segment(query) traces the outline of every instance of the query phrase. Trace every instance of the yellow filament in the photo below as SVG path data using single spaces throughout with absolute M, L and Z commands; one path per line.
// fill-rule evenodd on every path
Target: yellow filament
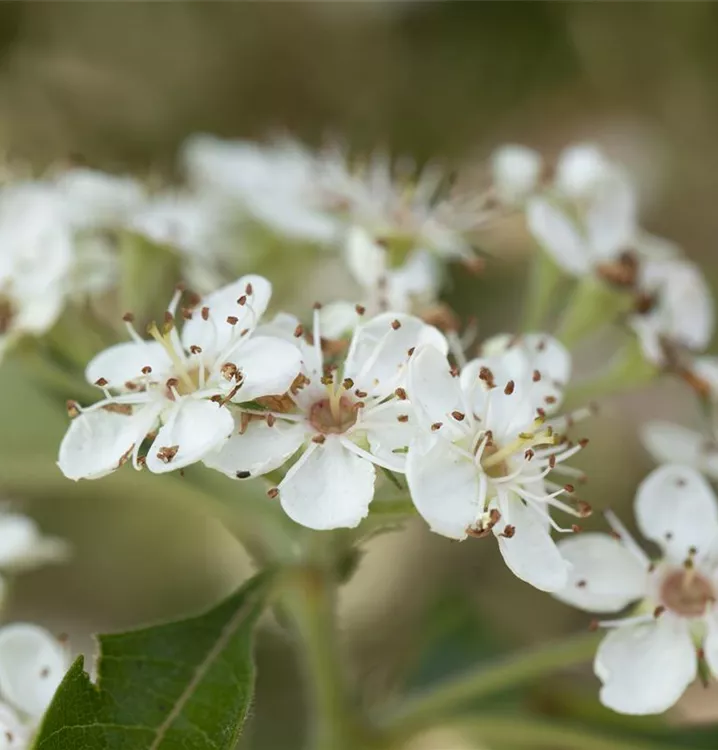
M 500 449 L 480 462 L 485 470 L 505 461 L 506 459 L 520 451 L 532 446 L 539 445 L 552 445 L 556 444 L 556 437 L 549 429 L 539 433 L 522 433 L 518 439 Z
M 162 335 L 159 330 L 156 323 L 152 322 L 148 327 L 148 333 L 164 348 L 177 371 L 181 379 L 185 384 L 192 391 L 196 390 L 196 386 L 190 377 L 183 362 L 180 358 L 172 345 L 168 335 Z

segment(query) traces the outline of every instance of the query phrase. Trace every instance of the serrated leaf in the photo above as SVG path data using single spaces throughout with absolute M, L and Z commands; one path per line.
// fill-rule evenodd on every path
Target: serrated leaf
M 96 685 L 84 670 L 82 657 L 75 662 L 61 684 L 46 714 L 34 745 L 34 750 L 233 750 L 241 731 L 253 693 L 252 632 L 266 600 L 272 577 L 264 573 L 252 579 L 238 591 L 213 609 L 197 617 L 119 634 L 99 636 L 100 653 Z

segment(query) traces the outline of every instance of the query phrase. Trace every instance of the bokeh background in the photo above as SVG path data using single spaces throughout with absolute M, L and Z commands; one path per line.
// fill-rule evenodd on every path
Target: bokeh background
M 0 149 L 35 168 L 75 159 L 109 171 L 172 175 L 181 141 L 194 132 L 260 139 L 285 131 L 314 144 L 338 135 L 360 150 L 383 146 L 418 159 L 444 158 L 453 165 L 481 159 L 503 142 L 527 143 L 551 157 L 569 142 L 595 139 L 630 167 L 641 185 L 645 227 L 678 241 L 718 288 L 718 44 L 718 6 L 711 3 L 204 3 L 37 3 L 0 3 Z M 76 552 L 70 564 L 25 575 L 16 584 L 4 618 L 36 620 L 71 636 L 74 649 L 92 651 L 89 633 L 118 629 L 190 612 L 211 604 L 250 573 L 250 561 L 206 507 L 198 507 L 180 483 L 125 471 L 103 482 L 72 484 L 53 465 L 67 419 L 56 403 L 39 391 L 25 368 L 8 361 L 0 367 L 0 491 L 40 520 L 46 530 L 70 538 Z M 416 685 L 490 656 L 587 627 L 588 619 L 511 577 L 491 542 L 452 543 L 413 523 L 368 544 L 358 573 L 342 594 L 342 635 L 352 674 L 369 702 L 381 701 L 399 681 Z M 583 494 L 596 508 L 611 506 L 628 519 L 636 484 L 652 466 L 637 440 L 636 427 L 644 418 L 662 416 L 691 425 L 699 419 L 691 398 L 679 384 L 667 383 L 608 402 L 586 432 L 593 444 L 581 459 L 591 478 Z M 260 690 L 243 746 L 259 750 L 293 749 L 305 720 L 305 702 L 292 653 L 276 627 L 269 626 L 259 639 Z M 508 222 L 486 244 L 501 249 L 480 279 L 456 276 L 446 298 L 465 315 L 477 315 L 483 335 L 510 329 L 518 323 L 529 245 L 522 229 Z M 571 677 L 582 689 L 567 691 L 565 677 L 543 683 L 519 698 L 545 713 L 564 713 L 587 725 L 605 715 L 597 708 L 595 681 L 588 668 Z M 694 687 L 670 717 L 675 723 L 718 720 L 718 690 Z M 595 348 L 577 353 L 579 370 L 588 375 L 601 359 Z M 460 748 L 457 738 L 440 735 L 423 743 L 427 750 Z M 221 490 L 241 504 L 240 490 L 228 480 Z

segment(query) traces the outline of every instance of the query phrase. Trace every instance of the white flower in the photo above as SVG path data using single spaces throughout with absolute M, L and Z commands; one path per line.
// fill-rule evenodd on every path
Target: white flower
M 16 513 L 0 513 L 0 570 L 10 572 L 21 572 L 48 563 L 61 561 L 67 558 L 69 551 L 69 547 L 65 541 L 55 537 L 44 536 L 34 521 L 26 516 Z
M 69 666 L 69 655 L 64 647 L 44 629 L 33 624 L 15 623 L 0 628 L 0 747 L 9 750 L 24 750 L 30 747 L 32 736 Z
M 389 255 L 385 249 L 377 244 L 365 230 L 359 227 L 352 227 L 347 233 L 346 250 L 347 265 L 352 275 L 363 290 L 361 301 L 371 315 L 388 309 L 399 312 L 408 312 L 417 307 L 426 307 L 437 299 L 442 275 L 436 257 L 425 250 L 414 250 L 396 267 L 389 266 Z
M 700 432 L 678 425 L 662 421 L 650 421 L 642 426 L 640 434 L 643 445 L 657 463 L 678 463 L 691 467 L 713 479 L 718 481 L 718 443 L 714 436 L 706 436 Z
M 708 346 L 714 330 L 714 304 L 709 288 L 699 268 L 695 264 L 682 259 L 664 258 L 660 259 L 645 259 L 639 266 L 637 280 L 638 291 L 642 301 L 642 310 L 630 318 L 630 324 L 637 334 L 644 356 L 650 361 L 658 365 L 664 365 L 675 359 L 676 349 L 699 351 Z
M 633 240 L 638 235 L 636 197 L 633 186 L 617 166 L 608 164 L 593 146 L 565 150 L 558 161 L 556 183 L 551 193 L 530 198 L 527 207 L 528 228 L 539 243 L 565 271 L 574 276 L 586 276 L 620 259 L 625 251 L 633 249 Z
M 418 351 L 408 366 L 407 391 L 423 431 L 409 447 L 406 474 L 413 502 L 434 531 L 454 539 L 485 535 L 491 530 L 498 540 L 502 556 L 515 575 L 542 590 L 553 591 L 564 587 L 568 568 L 551 537 L 551 527 L 564 532 L 550 517 L 551 506 L 581 517 L 589 512 L 587 504 L 577 501 L 574 507 L 558 497 L 574 491 L 571 485 L 560 486 L 547 478 L 552 471 L 580 477 L 581 473 L 563 464 L 585 445 L 585 440 L 574 446 L 558 434 L 572 417 L 546 420 L 546 409 L 555 408 L 568 370 L 568 355 L 560 344 L 549 337 L 530 336 L 511 345 L 497 340 L 489 348 L 495 355 L 470 361 L 460 373 L 452 371 L 444 355 L 430 346 Z
M 396 472 L 404 472 L 406 448 L 415 430 L 413 413 L 402 389 L 406 367 L 414 347 L 430 342 L 446 351 L 446 341 L 437 330 L 414 317 L 392 313 L 380 315 L 362 324 L 356 329 L 344 361 L 336 366 L 326 362 L 322 347 L 318 309 L 314 316 L 313 345 L 302 340 L 302 329 L 291 316 L 281 315 L 268 329 L 293 338 L 302 349 L 304 368 L 302 377 L 283 399 L 265 400 L 267 411 L 248 410 L 238 421 L 239 429 L 215 456 L 205 459 L 205 463 L 234 478 L 244 479 L 268 473 L 286 464 L 297 452 L 302 451 L 269 496 L 278 496 L 284 510 L 296 522 L 314 529 L 354 527 L 367 515 L 374 493 L 375 465 Z
M 267 336 L 252 335 L 270 300 L 271 284 L 260 276 L 246 276 L 202 299 L 193 311 L 189 310 L 180 336 L 174 315 L 182 293 L 178 290 L 168 310 L 163 334 L 154 326 L 153 341 L 143 341 L 127 322 L 133 341 L 111 347 L 94 358 L 87 367 L 86 378 L 103 389 L 107 398 L 80 412 L 71 423 L 60 448 L 58 465 L 70 479 L 97 478 L 114 471 L 131 456 L 136 469 L 143 463 L 156 474 L 180 468 L 201 460 L 224 442 L 235 429 L 230 404 L 286 391 L 300 370 L 300 354 L 289 342 Z M 159 428 L 142 462 L 139 455 L 142 442 Z
M 542 159 L 539 153 L 522 145 L 507 144 L 494 151 L 491 158 L 493 185 L 499 201 L 508 205 L 519 205 L 529 197 L 537 188 L 542 168 Z
M 639 600 L 640 604 L 630 617 L 597 623 L 612 630 L 599 646 L 593 668 L 603 684 L 600 696 L 606 706 L 625 714 L 650 714 L 663 712 L 674 704 L 697 675 L 699 659 L 703 657 L 712 674 L 718 678 L 718 504 L 709 484 L 693 469 L 678 465 L 664 465 L 653 472 L 639 485 L 635 508 L 639 530 L 661 548 L 661 559 L 652 562 L 614 517 L 608 516 L 614 528 L 614 537 L 599 533 L 587 534 L 560 542 L 560 550 L 571 565 L 569 580 L 565 588 L 554 594 L 562 601 L 593 613 L 616 613 Z

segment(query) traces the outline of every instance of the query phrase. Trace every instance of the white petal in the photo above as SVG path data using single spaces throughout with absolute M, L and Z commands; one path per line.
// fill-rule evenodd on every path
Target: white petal
M 104 350 L 92 359 L 86 368 L 85 377 L 89 383 L 94 384 L 101 379 L 107 380 L 107 387 L 115 389 L 124 388 L 125 383 L 143 378 L 142 369 L 149 366 L 152 370 L 151 377 L 153 381 L 165 381 L 169 376 L 172 369 L 172 364 L 164 347 L 157 342 L 151 341 L 141 343 L 132 341 L 121 343 Z
M 24 725 L 20 718 L 10 706 L 4 703 L 0 702 L 0 750 L 26 750 L 30 747 L 31 733 L 30 728 Z
M 530 508 L 519 498 L 511 493 L 499 498 L 498 509 L 502 517 L 493 530 L 498 540 L 500 550 L 506 564 L 517 577 L 542 591 L 555 592 L 564 589 L 568 580 L 569 563 L 564 559 L 552 538 L 549 531 L 536 512 Z M 510 539 L 500 536 L 507 524 L 514 527 L 514 534 Z
M 453 539 L 463 539 L 467 537 L 466 529 L 475 525 L 482 513 L 478 472 L 472 461 L 458 454 L 447 441 L 436 435 L 422 435 L 411 444 L 406 463 L 406 477 L 413 503 L 433 531 Z
M 576 276 L 588 274 L 591 269 L 590 252 L 585 242 L 569 218 L 559 209 L 544 198 L 533 198 L 527 204 L 527 217 L 528 227 L 534 237 L 545 250 L 552 256 L 556 263 L 569 273 Z
M 595 259 L 612 259 L 629 246 L 637 230 L 636 199 L 634 188 L 624 176 L 617 174 L 607 179 L 598 189 L 592 198 L 586 216 L 586 229 L 592 254 Z
M 562 151 L 556 167 L 556 186 L 559 191 L 573 199 L 583 199 L 591 195 L 598 185 L 602 184 L 605 179 L 613 173 L 614 168 L 597 145 L 589 143 L 582 143 L 568 147 Z
M 599 646 L 594 663 L 594 670 L 603 683 L 600 695 L 601 703 L 620 713 L 635 715 L 644 715 L 662 713 L 674 705 L 697 675 L 697 661 L 696 652 L 685 621 L 664 613 L 655 623 L 620 627 L 609 633 Z
M 408 367 L 406 384 L 409 397 L 415 409 L 419 422 L 427 428 L 436 423 L 442 423 L 442 428 L 450 431 L 452 435 L 457 437 L 463 434 L 462 426 L 451 416 L 452 412 L 457 411 L 464 415 L 466 410 L 459 379 L 450 373 L 450 366 L 445 354 L 431 346 L 425 346 L 418 350 L 412 358 Z
M 183 346 L 188 350 L 193 345 L 200 346 L 208 356 L 211 353 L 218 355 L 223 352 L 233 339 L 245 329 L 253 330 L 268 306 L 272 290 L 271 283 L 263 277 L 255 275 L 248 275 L 204 297 L 195 311 L 192 319 L 185 322 L 181 336 Z M 206 321 L 201 314 L 201 309 L 206 307 L 209 311 Z M 247 297 L 246 304 L 240 305 L 237 300 Z M 233 324 L 228 323 L 228 318 L 237 318 L 237 322 Z M 247 286 L 249 285 L 253 294 L 247 295 Z
M 371 395 L 387 395 L 402 383 L 410 356 L 409 351 L 425 345 L 433 345 L 445 354 L 448 350 L 448 345 L 443 335 L 434 327 L 426 324 L 417 317 L 399 313 L 384 313 L 358 327 L 351 342 L 345 363 L 344 374 Z
M 226 360 L 235 363 L 243 375 L 242 385 L 234 400 L 238 402 L 249 401 L 263 396 L 285 394 L 301 370 L 301 352 L 294 344 L 282 339 L 263 336 L 256 336 L 245 341 L 237 348 L 229 353 Z
M 361 318 L 357 312 L 355 304 L 343 301 L 339 301 L 324 305 L 319 312 L 321 331 L 322 338 L 331 339 L 339 339 L 350 333 L 352 333 L 360 322 Z
M 565 603 L 590 612 L 611 613 L 619 611 L 635 601 L 643 598 L 646 593 L 648 572 L 645 565 L 640 562 L 620 542 L 609 535 L 598 533 L 585 533 L 560 540 L 557 546 L 562 555 L 571 565 L 568 582 L 565 588 L 554 592 L 554 596 Z
M 362 424 L 365 434 L 370 446 L 370 452 L 383 461 L 396 467 L 396 471 L 404 471 L 406 460 L 406 450 L 412 442 L 418 431 L 418 424 L 416 415 L 407 401 L 397 400 L 387 405 L 380 405 L 380 412 L 373 418 L 371 412 L 362 415 Z
M 718 480 L 718 449 L 699 432 L 671 423 L 659 421 L 652 421 L 643 425 L 640 432 L 643 445 L 657 463 L 677 463 L 692 467 L 713 478 Z
M 522 202 L 536 189 L 542 166 L 542 159 L 539 153 L 529 148 L 519 145 L 510 144 L 501 147 L 494 152 L 491 157 L 491 162 L 493 177 L 493 184 L 498 196 L 499 200 L 510 205 Z
M 234 420 L 229 409 L 214 402 L 186 397 L 177 402 L 166 416 L 166 422 L 159 431 L 147 454 L 146 461 L 147 468 L 154 473 L 164 473 L 187 466 L 201 460 L 221 446 L 234 430 Z M 168 449 L 174 454 L 168 459 L 167 451 L 162 449 Z
M 66 653 L 57 641 L 45 630 L 35 625 L 18 623 L 0 628 L 0 691 L 7 701 L 20 710 L 35 718 L 41 717 L 53 696 L 68 667 L 68 661 Z
M 0 514 L 0 568 L 4 570 L 25 570 L 49 562 L 65 559 L 69 551 L 68 545 L 62 540 L 56 538 L 43 536 L 40 532 L 36 523 L 31 519 L 24 515 L 12 513 Z
M 363 288 L 375 292 L 380 281 L 387 274 L 387 252 L 372 239 L 371 235 L 359 226 L 353 226 L 347 231 L 345 256 L 350 272 L 358 284 Z
M 218 470 L 232 478 L 239 478 L 238 474 L 249 472 L 252 477 L 264 474 L 280 467 L 298 450 L 304 441 L 305 433 L 303 425 L 277 420 L 271 428 L 265 420 L 256 420 L 249 423 L 243 433 L 235 432 L 217 451 L 206 456 L 203 461 L 206 466 Z
M 287 474 L 279 486 L 279 497 L 283 508 L 289 517 L 301 525 L 318 530 L 356 527 L 367 515 L 374 492 L 375 470 L 372 463 L 347 451 L 335 436 L 329 436 L 323 444 L 309 449 L 313 451 L 307 456 L 303 455 Z
M 694 469 L 679 465 L 665 465 L 656 469 L 643 480 L 638 489 L 635 502 L 635 512 L 638 525 L 643 535 L 659 544 L 676 559 L 683 560 L 693 547 L 700 553 L 706 553 L 718 537 L 718 507 L 715 495 L 707 481 Z
M 95 479 L 106 475 L 118 468 L 139 441 L 142 441 L 155 425 L 159 414 L 159 407 L 151 404 L 136 410 L 131 416 L 102 409 L 84 413 L 73 419 L 62 441 L 59 452 L 58 465 L 66 477 L 76 480 L 83 479 Z
M 714 677 L 718 678 L 718 610 L 714 605 L 707 614 L 706 621 L 707 632 L 703 646 L 706 661 Z

